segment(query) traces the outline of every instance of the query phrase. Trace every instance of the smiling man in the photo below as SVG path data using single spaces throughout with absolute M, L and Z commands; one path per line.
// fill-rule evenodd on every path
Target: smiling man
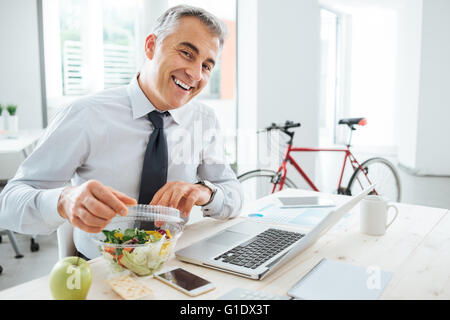
M 0 227 L 28 234 L 51 233 L 68 220 L 74 227 L 74 241 L 79 255 L 90 259 L 99 255 L 98 250 L 88 238 L 88 233 L 96 233 L 107 227 L 116 214 L 127 215 L 127 206 L 137 203 L 177 207 L 187 219 L 194 205 L 201 206 L 204 216 L 226 219 L 237 215 L 242 205 L 242 191 L 234 173 L 226 162 L 217 119 L 211 108 L 192 100 L 206 87 L 223 46 L 226 30 L 222 22 L 202 9 L 186 6 L 177 6 L 166 11 L 158 20 L 154 31 L 145 40 L 145 60 L 140 71 L 128 86 L 109 89 L 78 100 L 59 112 L 47 129 L 34 151 L 21 165 L 16 175 L 6 186 L 0 196 Z

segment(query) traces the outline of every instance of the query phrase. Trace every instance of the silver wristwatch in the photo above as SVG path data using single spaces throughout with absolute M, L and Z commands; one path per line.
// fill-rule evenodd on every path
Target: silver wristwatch
M 207 205 L 211 203 L 213 200 L 217 191 L 217 187 L 213 184 L 208 181 L 204 180 L 201 180 L 196 183 L 196 184 L 200 184 L 210 189 L 212 192 L 210 199 L 206 204 L 202 205 L 202 207 Z

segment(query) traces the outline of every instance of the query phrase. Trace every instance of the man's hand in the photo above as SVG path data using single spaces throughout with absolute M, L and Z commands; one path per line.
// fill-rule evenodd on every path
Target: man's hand
M 209 202 L 212 192 L 209 188 L 199 184 L 193 184 L 181 181 L 174 182 L 167 182 L 154 196 L 150 204 L 151 205 L 158 205 L 176 208 L 181 212 L 183 217 L 187 217 L 194 205 L 203 205 Z
M 106 186 L 95 180 L 90 180 L 79 186 L 75 187 L 68 187 L 63 190 L 58 201 L 58 211 L 61 216 L 69 221 L 73 225 L 86 232 L 91 233 L 97 233 L 102 231 L 106 225 L 110 223 L 111 219 L 118 214 L 125 216 L 128 212 L 127 205 L 136 205 L 136 200 L 118 191 Z

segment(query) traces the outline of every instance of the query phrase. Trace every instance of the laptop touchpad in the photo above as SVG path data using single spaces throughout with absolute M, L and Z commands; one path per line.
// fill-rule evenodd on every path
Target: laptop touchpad
M 228 246 L 232 245 L 237 244 L 248 238 L 248 235 L 236 232 L 229 231 L 225 231 L 221 233 L 208 239 L 208 242 L 216 244 L 223 246 Z

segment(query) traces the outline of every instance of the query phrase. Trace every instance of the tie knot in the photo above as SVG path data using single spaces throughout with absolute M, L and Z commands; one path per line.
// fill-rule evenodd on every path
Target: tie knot
M 156 111 L 153 111 L 148 114 L 148 118 L 154 126 L 154 127 L 158 129 L 162 129 L 163 127 L 163 118 L 167 113 L 168 112 L 161 113 L 155 110 Z

